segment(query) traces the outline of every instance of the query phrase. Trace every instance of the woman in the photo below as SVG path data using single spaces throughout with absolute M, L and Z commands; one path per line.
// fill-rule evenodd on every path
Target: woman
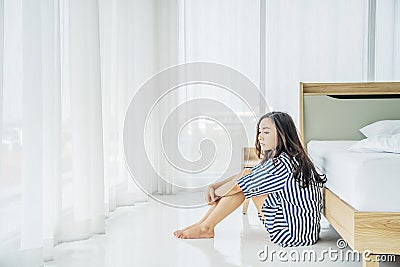
M 258 216 L 269 234 L 271 241 L 284 247 L 291 246 L 302 246 L 314 244 L 319 238 L 322 203 L 322 196 L 321 189 L 326 181 L 326 176 L 318 174 L 310 159 L 306 153 L 298 136 L 294 122 L 288 114 L 281 112 L 271 112 L 261 117 L 257 125 L 256 148 L 257 155 L 262 161 L 249 171 L 230 177 L 223 181 L 210 185 L 206 194 L 206 198 L 211 207 L 200 221 L 182 230 L 175 231 L 174 235 L 179 238 L 214 238 L 214 229 L 217 224 L 241 205 L 245 198 L 251 198 L 258 211 Z

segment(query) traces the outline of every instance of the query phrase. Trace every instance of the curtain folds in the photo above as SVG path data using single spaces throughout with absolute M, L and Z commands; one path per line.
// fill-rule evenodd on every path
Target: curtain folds
M 377 1 L 376 14 L 376 69 L 376 81 L 400 81 L 400 2 L 395 0 L 389 0 L 385 1 Z
M 105 218 L 118 206 L 133 205 L 138 201 L 146 201 L 147 197 L 138 189 L 128 174 L 123 157 L 122 138 L 122 126 L 125 110 L 133 93 L 131 75 L 135 75 L 135 83 L 140 83 L 155 70 L 135 70 L 142 75 L 138 80 L 136 73 L 130 73 L 133 68 L 133 48 L 129 47 L 128 40 L 133 41 L 136 33 L 128 31 L 128 13 L 141 6 L 139 2 L 121 1 L 73 0 L 69 1 L 49 0 L 1 0 L 1 23 L 4 27 L 1 55 L 2 76 L 6 77 L 1 83 L 1 135 L 2 139 L 0 167 L 0 210 L 2 219 L 0 225 L 0 266 L 3 260 L 20 265 L 38 266 L 54 258 L 54 247 L 59 243 L 89 238 L 94 234 L 105 234 Z M 148 13 L 154 12 L 148 7 Z
M 350 1 L 341 0 L 324 2 L 309 0 L 299 2 L 287 0 L 281 0 L 267 1 L 266 10 L 266 22 L 267 26 L 266 47 L 266 94 L 272 109 L 289 112 L 298 124 L 299 108 L 299 82 L 340 82 L 367 81 L 367 23 L 368 2 L 360 0 Z
M 170 66 L 192 62 L 211 62 L 229 67 L 249 78 L 256 86 L 260 86 L 260 74 L 265 80 L 267 100 L 272 109 L 286 111 L 296 118 L 298 114 L 298 92 L 299 82 L 365 81 L 367 73 L 368 30 L 367 1 L 359 0 L 304 1 L 272 0 L 261 6 L 259 0 L 51 0 L 0 0 L 0 189 L 0 267 L 5 260 L 19 266 L 36 266 L 54 258 L 54 247 L 60 243 L 88 238 L 95 234 L 106 233 L 105 220 L 118 206 L 133 205 L 139 201 L 146 201 L 149 197 L 139 190 L 127 170 L 124 157 L 123 136 L 124 117 L 132 97 L 149 78 Z M 176 194 L 181 191 L 173 183 L 189 188 L 199 188 L 219 177 L 229 160 L 240 169 L 240 157 L 227 159 L 231 152 L 254 142 L 255 127 L 247 108 L 237 96 L 212 85 L 183 85 L 159 101 L 148 125 L 148 155 L 158 169 L 169 181 L 150 176 L 152 172 L 145 170 L 151 185 L 151 194 L 163 195 Z M 398 1 L 377 1 L 376 31 L 376 80 L 400 80 L 400 5 Z M 174 123 L 195 119 L 180 129 L 179 140 L 167 134 L 164 142 L 179 142 L 177 150 L 189 161 L 195 161 L 202 156 L 200 143 L 206 139 L 212 139 L 216 148 L 215 166 L 207 173 L 193 174 L 180 172 L 170 166 L 163 155 L 162 127 L 171 112 L 177 112 Z M 245 96 L 258 115 L 264 114 L 259 95 Z M 195 118 L 201 110 L 216 121 L 226 122 L 230 131 L 228 137 L 222 127 L 211 120 Z M 190 106 L 190 100 L 204 100 L 222 105 L 214 109 L 206 105 Z M 266 28 L 266 46 L 261 48 L 260 30 Z M 161 88 L 148 93 L 149 98 L 155 98 L 162 93 Z M 240 114 L 245 119 L 240 123 L 232 119 L 234 114 Z M 240 125 L 249 133 L 249 140 L 244 140 Z M 233 147 L 228 141 L 232 138 L 242 141 Z M 263 60 L 266 65 L 266 73 L 259 72 Z M 267 24 L 261 27 L 260 11 Z

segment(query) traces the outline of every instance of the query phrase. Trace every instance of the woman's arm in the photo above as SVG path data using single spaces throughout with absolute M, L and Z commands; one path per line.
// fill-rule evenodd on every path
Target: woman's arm
M 236 180 L 243 176 L 248 174 L 252 172 L 251 171 L 250 169 L 246 169 L 241 172 L 230 177 L 222 181 L 214 183 L 210 185 L 212 188 L 216 189 L 227 183 L 228 183 L 234 180 L 236 183 Z
M 248 174 L 249 173 L 251 173 L 251 170 L 243 170 L 243 171 L 224 180 L 210 185 L 206 193 L 206 200 L 208 204 L 212 204 L 223 196 L 225 196 L 229 194 L 234 194 L 240 191 L 240 189 L 237 185 L 236 181 L 241 177 Z

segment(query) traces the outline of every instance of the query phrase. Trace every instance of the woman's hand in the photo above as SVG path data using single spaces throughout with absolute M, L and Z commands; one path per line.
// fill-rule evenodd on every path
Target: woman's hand
M 215 195 L 215 189 L 213 185 L 211 185 L 207 188 L 206 195 L 206 200 L 210 206 L 211 205 L 222 197 Z

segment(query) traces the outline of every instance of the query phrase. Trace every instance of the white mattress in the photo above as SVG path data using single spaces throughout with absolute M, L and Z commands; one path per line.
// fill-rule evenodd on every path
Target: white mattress
M 347 150 L 355 141 L 310 141 L 307 146 L 308 152 L 314 163 L 320 170 L 327 175 L 327 182 L 326 186 L 333 192 L 357 210 L 362 211 L 375 211 L 400 212 L 400 154 L 386 153 L 366 153 L 352 152 Z

